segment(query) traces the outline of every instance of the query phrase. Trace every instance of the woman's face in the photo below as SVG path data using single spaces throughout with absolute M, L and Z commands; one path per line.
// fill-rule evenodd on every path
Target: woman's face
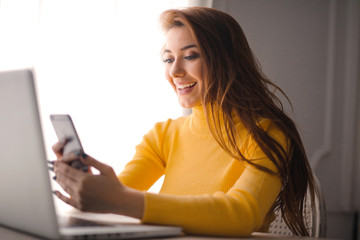
M 165 63 L 165 74 L 167 79 L 174 89 L 178 97 L 180 105 L 185 108 L 191 108 L 201 104 L 201 91 L 203 83 L 202 74 L 202 61 L 199 49 L 194 38 L 189 30 L 185 25 L 180 27 L 175 27 L 169 30 L 166 36 L 164 52 L 163 53 L 163 59 Z

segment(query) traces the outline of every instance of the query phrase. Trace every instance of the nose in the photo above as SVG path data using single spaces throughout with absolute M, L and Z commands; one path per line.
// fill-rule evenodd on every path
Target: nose
M 172 65 L 170 71 L 170 76 L 173 78 L 183 77 L 185 74 L 185 70 L 183 66 L 181 61 L 177 60 L 175 60 Z

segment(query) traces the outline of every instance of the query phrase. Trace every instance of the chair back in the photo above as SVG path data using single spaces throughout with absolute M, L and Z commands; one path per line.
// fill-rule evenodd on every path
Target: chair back
M 315 205 L 313 210 L 311 203 L 311 197 L 309 191 L 307 191 L 306 198 L 304 202 L 303 212 L 305 223 L 311 237 L 322 237 L 322 238 L 326 237 L 326 212 L 325 203 L 318 179 L 314 176 L 315 182 Z M 276 218 L 270 225 L 269 232 L 271 233 L 285 235 L 294 235 L 288 227 L 282 217 L 281 211 L 279 210 L 275 211 Z

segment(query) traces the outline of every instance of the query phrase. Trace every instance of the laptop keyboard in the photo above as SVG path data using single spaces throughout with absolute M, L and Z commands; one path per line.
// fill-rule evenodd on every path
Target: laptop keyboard
M 68 216 L 66 217 L 61 217 L 59 218 L 60 222 L 61 225 L 65 227 L 85 227 L 102 226 L 109 226 L 112 224 L 108 224 L 100 223 L 95 221 L 87 220 L 79 218 Z

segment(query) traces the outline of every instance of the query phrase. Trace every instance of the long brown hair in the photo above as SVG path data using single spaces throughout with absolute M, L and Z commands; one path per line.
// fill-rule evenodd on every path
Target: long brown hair
M 208 123 L 216 140 L 218 141 L 222 148 L 238 160 L 245 161 L 270 174 L 279 174 L 282 182 L 282 189 L 269 213 L 279 208 L 285 221 L 294 234 L 307 236 L 309 233 L 303 218 L 303 204 L 308 188 L 313 204 L 314 200 L 314 181 L 312 173 L 300 136 L 294 123 L 287 115 L 279 98 L 275 95 L 276 91 L 282 93 L 290 103 L 284 92 L 263 74 L 259 65 L 252 52 L 245 36 L 239 24 L 233 17 L 216 9 L 199 7 L 193 7 L 180 10 L 176 9 L 166 11 L 161 14 L 162 28 L 167 31 L 174 27 L 188 26 L 197 41 L 201 56 L 204 63 L 204 84 L 202 102 Z M 272 171 L 245 158 L 238 147 L 238 137 L 235 125 L 234 116 L 239 118 L 268 158 L 272 161 L 277 168 L 277 172 Z M 269 119 L 287 136 L 290 148 L 286 149 L 264 130 L 259 126 L 260 119 Z M 224 137 L 222 129 L 225 129 L 226 134 Z

